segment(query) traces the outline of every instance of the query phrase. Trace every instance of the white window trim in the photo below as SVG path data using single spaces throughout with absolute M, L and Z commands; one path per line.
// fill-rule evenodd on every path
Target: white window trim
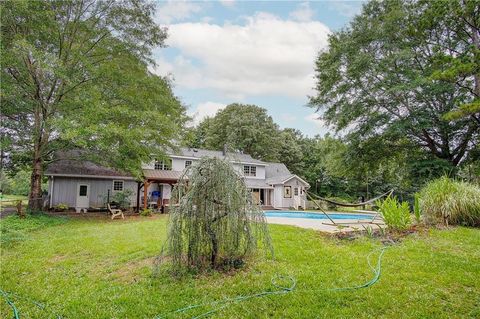
M 190 160 L 186 160 L 185 163 L 185 168 L 187 168 L 193 164 L 194 163 Z M 188 165 L 186 164 L 189 163 Z
M 154 169 L 157 170 L 172 170 L 172 164 L 173 164 L 171 159 L 166 161 L 164 160 L 161 161 L 155 160 L 154 165 Z M 157 163 L 158 165 L 161 168 L 157 168 Z
M 124 181 L 122 180 L 113 180 L 112 183 L 112 192 L 121 192 L 125 190 L 125 188 Z M 115 182 L 121 182 L 122 184 L 122 189 L 120 190 L 115 190 Z
M 257 176 L 256 172 L 257 174 L 256 166 L 252 165 L 243 165 L 243 175 L 246 176 L 251 177 L 255 177 Z M 254 173 L 252 173 L 252 172 L 252 167 L 254 171 Z M 249 169 L 246 169 L 247 168 Z

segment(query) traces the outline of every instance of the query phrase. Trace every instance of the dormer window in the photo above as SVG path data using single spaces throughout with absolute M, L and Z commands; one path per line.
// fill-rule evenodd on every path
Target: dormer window
M 171 170 L 172 162 L 170 158 L 169 160 L 161 161 L 155 161 L 154 168 L 156 170 Z
M 244 176 L 256 176 L 256 166 L 254 166 L 244 165 Z

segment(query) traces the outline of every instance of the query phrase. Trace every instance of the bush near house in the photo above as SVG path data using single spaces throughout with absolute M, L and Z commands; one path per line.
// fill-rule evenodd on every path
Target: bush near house
M 426 222 L 430 224 L 436 224 L 440 223 L 470 226 L 480 226 L 480 187 L 464 182 L 451 179 L 446 176 L 428 183 L 420 192 L 420 208 L 424 216 Z

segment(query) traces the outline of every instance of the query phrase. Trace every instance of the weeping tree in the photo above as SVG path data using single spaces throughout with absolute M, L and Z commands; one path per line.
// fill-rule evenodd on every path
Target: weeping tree
M 253 203 L 251 194 L 247 189 L 243 180 L 234 169 L 230 163 L 216 158 L 203 159 L 185 171 L 173 191 L 172 200 L 176 204 L 171 211 L 168 228 L 168 238 L 159 260 L 160 264 L 169 261 L 175 274 L 184 269 L 199 270 L 238 267 L 261 246 L 268 252 L 273 253 L 265 217 L 259 206 Z

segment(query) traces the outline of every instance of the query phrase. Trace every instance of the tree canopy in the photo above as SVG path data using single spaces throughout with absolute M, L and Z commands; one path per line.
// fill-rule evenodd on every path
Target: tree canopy
M 256 158 L 267 160 L 275 160 L 278 156 L 276 145 L 277 137 L 272 132 L 278 131 L 278 127 L 264 109 L 254 105 L 247 105 L 235 103 L 229 105 L 224 109 L 219 111 L 211 120 L 206 120 L 207 129 L 205 133 L 204 141 L 205 147 L 212 149 L 221 149 L 225 146 L 231 150 L 235 150 L 242 151 L 251 155 Z M 199 128 L 204 128 L 201 124 Z
M 355 17 L 350 26 L 331 35 L 328 50 L 320 54 L 316 62 L 316 95 L 311 98 L 310 105 L 322 113 L 324 118 L 338 130 L 348 130 L 350 138 L 364 142 L 381 137 L 385 140 L 398 140 L 406 136 L 411 150 L 419 147 L 437 158 L 448 161 L 452 166 L 457 166 L 468 157 L 478 141 L 480 132 L 479 113 L 474 111 L 465 116 L 452 119 L 449 115 L 477 102 L 478 97 L 476 89 L 479 75 L 478 42 L 480 15 L 478 5 L 473 5 L 474 1 L 459 2 L 455 1 L 443 2 L 390 0 L 381 2 L 371 1 L 365 5 L 361 14 Z
M 184 109 L 172 92 L 168 81 L 149 72 L 148 68 L 152 62 L 152 49 L 164 46 L 167 31 L 159 27 L 153 21 L 155 3 L 144 1 L 75 1 L 66 0 L 62 1 L 2 1 L 1 51 L 2 93 L 2 144 L 18 164 L 22 158 L 28 163 L 32 172 L 30 198 L 30 207 L 37 209 L 38 205 L 32 200 L 41 196 L 40 184 L 44 165 L 55 158 L 51 156 L 58 150 L 84 148 L 96 160 L 135 174 L 139 174 L 141 163 L 156 154 L 161 155 L 162 146 L 169 145 L 176 137 L 185 118 Z

